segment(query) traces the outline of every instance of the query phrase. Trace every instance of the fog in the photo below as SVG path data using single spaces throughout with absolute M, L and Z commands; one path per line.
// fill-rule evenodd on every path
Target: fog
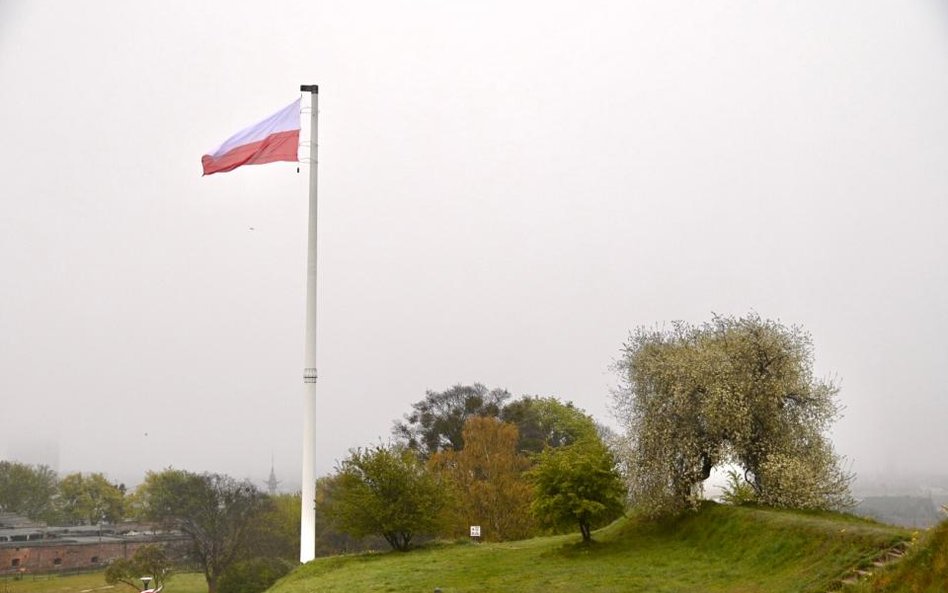
M 279 162 L 201 178 L 200 157 L 235 132 L 292 102 L 303 83 L 320 85 L 318 473 L 328 473 L 349 448 L 389 439 L 391 425 L 428 391 L 474 381 L 524 394 L 558 396 L 611 425 L 610 394 L 618 380 L 610 369 L 630 331 L 639 326 L 751 313 L 805 327 L 812 334 L 817 375 L 838 379 L 843 413 L 831 436 L 859 475 L 948 474 L 942 454 L 948 447 L 945 371 L 948 328 L 948 8 L 937 0 L 814 2 L 300 2 L 265 6 L 258 2 L 0 2 L 0 456 L 72 471 L 100 471 L 133 485 L 148 471 L 170 466 L 265 480 L 272 464 L 286 489 L 299 485 L 307 193 L 306 166 Z

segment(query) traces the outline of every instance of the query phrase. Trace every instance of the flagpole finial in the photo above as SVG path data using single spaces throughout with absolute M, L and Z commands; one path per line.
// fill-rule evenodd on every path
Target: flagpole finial
M 318 85 L 301 85 L 300 89 L 302 93 L 303 92 L 310 92 L 314 94 L 318 94 Z

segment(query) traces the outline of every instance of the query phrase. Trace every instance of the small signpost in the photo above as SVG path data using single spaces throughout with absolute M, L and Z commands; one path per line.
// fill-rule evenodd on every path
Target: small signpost
M 481 527 L 472 525 L 470 528 L 470 536 L 473 542 L 477 543 L 480 539 L 481 535 Z

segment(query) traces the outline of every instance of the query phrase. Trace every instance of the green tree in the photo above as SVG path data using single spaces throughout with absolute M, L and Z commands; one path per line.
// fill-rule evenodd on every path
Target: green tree
M 297 562 L 299 558 L 301 505 L 300 493 L 267 495 L 257 518 L 250 526 L 251 532 L 248 536 L 248 541 L 253 541 L 253 554 L 258 557 L 276 558 L 293 562 Z
M 331 520 L 326 513 L 326 509 L 335 504 L 340 491 L 338 486 L 341 481 L 341 474 L 338 473 L 317 478 L 315 496 L 316 510 L 315 525 L 316 541 L 315 548 L 316 556 L 334 555 L 372 550 L 377 551 L 386 549 L 390 546 L 381 535 L 372 535 L 356 537 L 340 529 L 335 521 Z
M 445 495 L 439 483 L 425 468 L 412 451 L 402 446 L 380 446 L 353 450 L 337 469 L 334 494 L 321 510 L 337 528 L 356 537 L 362 537 L 374 534 L 383 536 L 394 550 L 407 550 L 413 538 L 420 534 L 432 534 L 436 532 L 439 513 L 445 502 Z
M 86 475 L 79 472 L 67 475 L 59 482 L 57 508 L 61 520 L 69 524 L 80 524 L 95 525 L 103 522 L 116 523 L 122 520 L 124 515 L 124 487 L 111 483 L 102 473 L 94 473 Z
M 585 438 L 595 438 L 598 430 L 594 420 L 570 402 L 564 403 L 553 397 L 525 396 L 506 405 L 501 411 L 500 419 L 517 426 L 519 433 L 518 449 L 523 452 L 538 453 L 549 447 L 561 447 Z
M 488 540 L 508 540 L 525 538 L 533 534 L 533 522 L 530 512 L 533 490 L 524 473 L 530 466 L 530 459 L 517 451 L 518 431 L 516 426 L 490 417 L 470 417 L 465 424 L 463 432 L 464 448 L 459 451 L 448 450 L 437 453 L 429 461 L 429 466 L 440 475 L 447 488 L 453 493 L 444 524 L 452 537 L 465 536 L 470 525 L 481 525 L 483 537 Z
M 57 490 L 58 478 L 55 472 L 45 465 L 30 465 L 8 461 L 0 461 L 0 511 L 24 515 L 34 520 L 48 520 L 53 512 L 53 503 Z
M 147 575 L 153 579 L 150 585 L 154 590 L 160 588 L 169 580 L 172 574 L 172 564 L 164 549 L 158 545 L 150 544 L 139 547 L 130 559 L 119 559 L 112 562 L 105 571 L 105 579 L 108 584 L 124 583 L 139 592 L 140 577 Z
M 210 593 L 217 593 L 219 579 L 227 568 L 248 555 L 252 526 L 258 519 L 267 502 L 266 498 L 250 481 L 238 481 L 226 475 L 208 473 L 198 474 L 170 468 L 157 473 L 149 472 L 138 491 L 138 501 L 146 519 L 157 522 L 166 528 L 179 530 L 190 539 L 192 554 L 202 568 Z
M 800 327 L 787 327 L 754 314 L 741 318 L 715 316 L 712 321 L 697 327 L 678 322 L 666 330 L 639 329 L 631 336 L 616 367 L 622 384 L 615 394 L 615 406 L 627 430 L 623 461 L 629 469 L 630 491 L 635 502 L 651 513 L 676 511 L 695 503 L 713 467 L 729 463 L 742 467 L 759 500 L 767 504 L 813 508 L 839 508 L 851 503 L 848 486 L 851 478 L 843 469 L 825 434 L 837 414 L 835 399 L 838 389 L 831 382 L 814 379 L 812 368 L 812 340 Z
M 456 385 L 442 392 L 427 391 L 424 399 L 412 405 L 412 411 L 406 415 L 404 421 L 397 422 L 393 430 L 395 437 L 426 459 L 436 452 L 446 450 L 461 450 L 463 446 L 463 428 L 467 419 L 473 416 L 498 417 L 505 402 L 511 395 L 504 389 L 489 389 L 478 382 L 473 385 Z
M 530 473 L 536 489 L 536 496 L 532 505 L 533 512 L 542 525 L 557 528 L 578 525 L 584 542 L 590 542 L 592 529 L 612 521 L 623 513 L 626 496 L 626 489 L 613 454 L 599 438 L 587 438 L 559 448 L 548 448 L 539 454 L 536 465 Z
M 231 564 L 222 572 L 218 584 L 218 593 L 258 593 L 264 591 L 298 564 L 300 539 L 300 518 L 301 512 L 300 493 L 263 495 L 263 503 L 248 525 L 249 532 L 246 537 L 247 548 L 237 561 Z

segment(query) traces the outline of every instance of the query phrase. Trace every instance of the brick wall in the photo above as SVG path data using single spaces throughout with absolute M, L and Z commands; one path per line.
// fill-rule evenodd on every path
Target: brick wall
M 118 559 L 130 558 L 138 548 L 144 545 L 159 542 L 139 540 L 129 541 L 110 541 L 81 543 L 71 542 L 52 542 L 47 540 L 34 542 L 22 542 L 22 546 L 7 544 L 0 546 L 0 574 L 13 574 L 18 572 L 33 573 L 43 573 L 69 570 L 101 568 Z

